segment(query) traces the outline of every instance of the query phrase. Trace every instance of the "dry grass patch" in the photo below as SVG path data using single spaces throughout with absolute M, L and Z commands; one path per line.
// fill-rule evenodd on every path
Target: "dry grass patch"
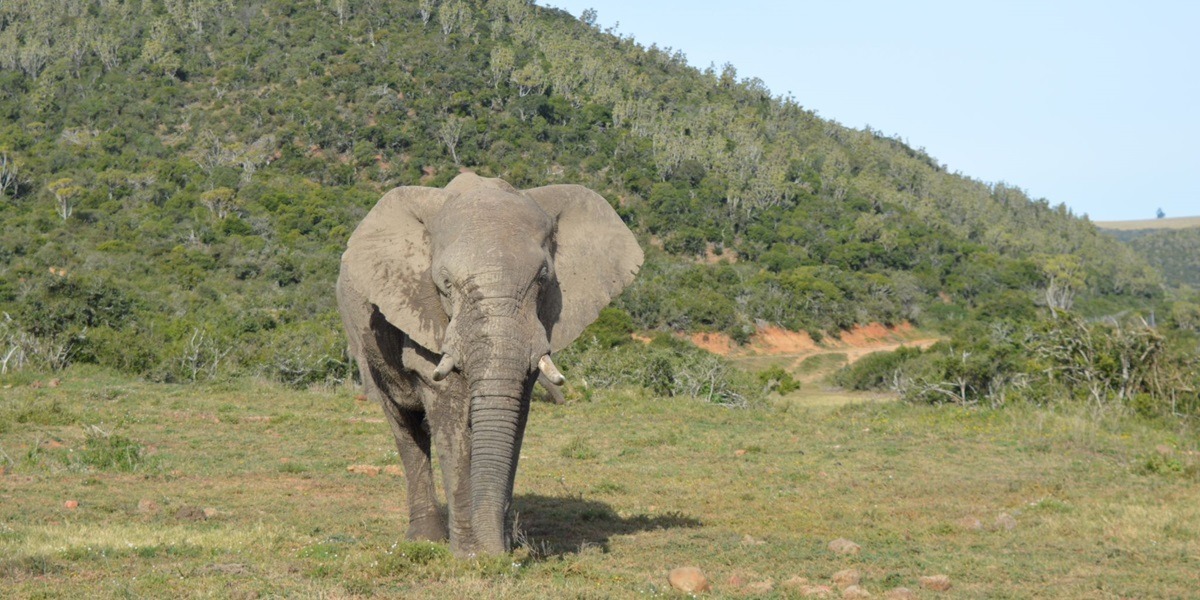
M 1013 407 L 1000 411 L 912 406 L 837 392 L 804 390 L 769 405 L 739 411 L 685 399 L 646 398 L 635 392 L 598 393 L 592 402 L 534 405 L 516 487 L 522 546 L 513 555 L 476 561 L 455 560 L 443 545 L 405 543 L 404 478 L 346 471 L 352 465 L 385 467 L 397 463 L 390 436 L 374 406 L 354 400 L 354 389 L 295 391 L 252 382 L 192 387 L 156 385 L 68 373 L 58 388 L 18 385 L 6 390 L 0 432 L 0 587 L 7 597 L 407 597 L 462 598 L 623 597 L 668 594 L 667 572 L 691 564 L 706 572 L 714 597 L 744 596 L 752 583 L 808 580 L 810 586 L 835 586 L 834 575 L 852 568 L 860 574 L 859 586 L 876 597 L 901 586 L 929 598 L 920 577 L 947 575 L 955 598 L 1038 597 L 1043 598 L 1186 597 L 1195 591 L 1195 561 L 1200 552 L 1200 480 L 1192 458 L 1200 445 L 1193 430 L 1153 422 L 1093 419 L 1084 412 Z M 61 459 L 85 449 L 92 425 L 144 449 L 142 462 L 132 470 Z M 827 546 L 838 537 L 855 541 L 859 554 L 834 554 Z M 778 584 L 765 597 L 796 597 L 799 587 Z

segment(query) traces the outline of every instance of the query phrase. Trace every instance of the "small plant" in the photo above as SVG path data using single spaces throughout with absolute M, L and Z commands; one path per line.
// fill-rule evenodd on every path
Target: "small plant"
M 763 393 L 775 392 L 782 396 L 800 389 L 800 383 L 796 381 L 793 376 L 779 365 L 775 365 L 757 374 L 757 378 L 763 387 Z
M 563 457 L 579 460 L 589 460 L 597 458 L 600 454 L 596 450 L 589 445 L 587 441 L 580 437 L 576 437 L 563 447 L 560 453 Z
M 381 574 L 386 575 L 394 575 L 403 573 L 419 567 L 423 567 L 436 563 L 443 563 L 451 560 L 451 554 L 449 548 L 442 544 L 424 541 L 402 541 L 396 543 L 384 553 L 378 562 L 378 567 Z
M 112 470 L 124 472 L 134 472 L 145 464 L 145 447 L 137 441 L 124 436 L 106 432 L 96 426 L 88 426 L 87 431 L 87 436 L 82 450 L 76 454 L 78 462 L 85 466 L 101 470 Z

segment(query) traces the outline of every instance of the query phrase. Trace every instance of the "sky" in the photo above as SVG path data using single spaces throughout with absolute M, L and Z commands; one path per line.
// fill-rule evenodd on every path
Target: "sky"
M 1159 207 L 1169 217 L 1200 215 L 1200 1 L 1020 0 L 835 0 L 790 2 L 758 0 L 667 2 L 648 0 L 538 0 L 578 16 L 589 7 L 598 13 L 597 25 L 641 43 L 680 50 L 696 68 L 733 64 L 740 78 L 759 77 L 776 96 L 788 96 L 820 116 L 857 129 L 867 126 L 925 151 L 950 170 L 986 182 L 1004 182 L 1099 221 L 1154 218 Z

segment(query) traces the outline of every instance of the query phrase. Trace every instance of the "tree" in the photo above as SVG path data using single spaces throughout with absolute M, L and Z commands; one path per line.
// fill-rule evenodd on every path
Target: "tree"
M 56 212 L 64 222 L 73 214 L 73 200 L 83 192 L 83 188 L 79 186 L 70 178 L 62 178 L 48 184 L 47 188 L 54 196 L 56 200 Z
M 1161 207 L 1157 209 L 1156 214 L 1156 218 L 1158 219 L 1162 219 L 1165 217 L 1165 213 L 1162 209 Z
M 214 216 L 221 220 L 225 219 L 235 207 L 236 193 L 233 189 L 226 187 L 220 187 L 207 191 L 200 195 L 201 203 L 207 207 Z
M 1044 295 L 1045 300 L 1053 315 L 1057 316 L 1059 311 L 1068 311 L 1072 308 L 1075 295 L 1085 286 L 1084 273 L 1079 255 L 1061 254 L 1044 257 L 1042 263 L 1043 272 L 1047 279 Z
M 492 75 L 493 88 L 498 88 L 499 83 L 507 78 L 513 70 L 515 66 L 515 54 L 511 48 L 507 46 L 499 45 L 492 50 L 489 63 L 489 69 Z
M 166 21 L 161 19 L 152 25 L 151 32 L 142 49 L 141 57 L 151 68 L 160 72 L 165 76 L 173 78 L 182 66 L 182 62 L 177 52 L 178 36 Z
M 20 171 L 14 157 L 10 156 L 7 151 L 0 150 L 0 196 L 6 195 L 11 188 L 15 194 L 19 181 Z
M 456 165 L 460 165 L 460 160 L 457 154 L 456 149 L 460 141 L 466 119 L 452 114 L 446 117 L 439 127 L 436 133 L 439 140 L 443 142 L 451 154 Z

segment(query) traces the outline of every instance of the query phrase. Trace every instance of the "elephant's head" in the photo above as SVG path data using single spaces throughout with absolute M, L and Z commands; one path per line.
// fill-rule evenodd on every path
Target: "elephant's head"
M 507 551 L 509 543 L 505 519 L 509 506 L 529 394 L 539 368 L 552 380 L 562 381 L 549 356 L 568 345 L 633 278 L 642 261 L 642 252 L 630 231 L 601 196 L 579 185 L 556 185 L 520 191 L 503 181 L 467 173 L 457 176 L 446 188 L 400 187 L 386 194 L 353 234 L 342 263 L 365 296 L 389 322 L 442 360 L 428 377 L 437 381 L 458 370 L 470 389 L 472 529 L 477 550 L 488 552 Z

